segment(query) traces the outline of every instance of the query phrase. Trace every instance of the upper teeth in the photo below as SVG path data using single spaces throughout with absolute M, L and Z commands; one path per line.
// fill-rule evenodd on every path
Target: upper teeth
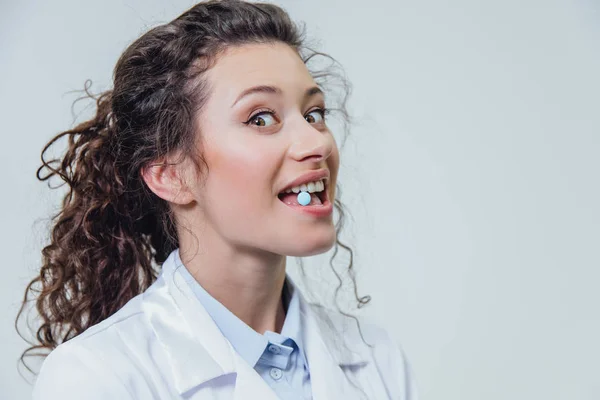
M 301 191 L 306 191 L 310 193 L 323 191 L 325 186 L 324 184 L 324 180 L 317 180 L 319 181 L 315 181 L 293 187 L 285 191 L 284 193 L 298 193 Z

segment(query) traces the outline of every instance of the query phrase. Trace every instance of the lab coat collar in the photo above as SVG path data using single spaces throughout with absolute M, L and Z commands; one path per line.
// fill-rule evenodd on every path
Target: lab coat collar
M 173 382 L 180 394 L 197 390 L 209 381 L 229 374 L 235 374 L 235 399 L 259 398 L 264 399 L 278 399 L 276 395 L 260 375 L 239 356 L 195 296 L 179 270 L 185 267 L 178 261 L 178 250 L 174 250 L 163 264 L 159 278 L 144 295 L 144 307 L 156 336 L 168 355 Z M 359 398 L 345 376 L 344 369 L 350 367 L 364 367 L 368 361 L 367 349 L 356 342 L 351 350 L 344 345 L 344 333 L 347 322 L 331 321 L 325 309 L 308 303 L 298 290 L 304 346 L 310 369 L 313 395 L 314 400 L 337 398 L 352 399 Z

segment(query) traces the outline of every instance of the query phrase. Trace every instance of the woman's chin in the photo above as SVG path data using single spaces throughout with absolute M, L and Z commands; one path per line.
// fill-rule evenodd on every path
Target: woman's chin
M 308 257 L 324 253 L 330 250 L 335 243 L 336 239 L 335 230 L 332 235 L 324 238 L 310 237 L 302 240 L 298 239 L 294 245 L 289 246 L 285 254 L 289 256 L 298 257 Z

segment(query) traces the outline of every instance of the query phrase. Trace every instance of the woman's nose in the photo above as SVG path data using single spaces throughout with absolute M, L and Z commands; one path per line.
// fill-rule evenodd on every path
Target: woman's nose
M 293 158 L 298 161 L 304 161 L 321 162 L 326 160 L 331 154 L 333 150 L 333 136 L 326 130 L 319 130 L 307 121 L 303 119 L 304 123 L 300 122 L 299 126 L 294 130 L 293 141 L 290 151 Z

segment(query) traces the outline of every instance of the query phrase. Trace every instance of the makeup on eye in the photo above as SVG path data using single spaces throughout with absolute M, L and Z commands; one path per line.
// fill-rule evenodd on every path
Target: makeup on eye
M 271 114 L 278 119 L 278 116 L 276 112 L 270 109 L 263 109 L 258 110 L 250 116 L 248 120 L 243 124 L 250 125 L 252 121 L 253 121 L 258 117 L 263 114 Z M 313 123 L 318 123 L 320 122 L 325 123 L 325 116 L 330 113 L 329 109 L 325 107 L 318 107 L 308 111 L 306 115 L 309 115 L 314 112 L 318 112 L 321 116 L 322 121 L 312 122 Z M 311 123 L 310 121 L 307 122 Z

